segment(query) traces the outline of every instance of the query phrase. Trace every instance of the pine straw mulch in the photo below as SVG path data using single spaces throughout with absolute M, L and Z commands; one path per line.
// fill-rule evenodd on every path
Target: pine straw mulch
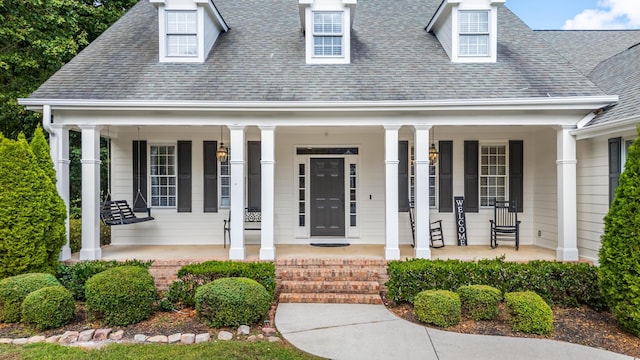
M 538 338 L 561 341 L 598 348 L 639 358 L 640 354 L 640 338 L 626 332 L 620 328 L 612 314 L 606 311 L 599 312 L 585 307 L 577 308 L 553 308 L 554 329 L 551 335 L 545 336 L 515 332 L 511 330 L 508 320 L 508 312 L 501 303 L 498 319 L 491 321 L 476 321 L 463 317 L 461 322 L 456 326 L 440 330 L 474 334 Z M 412 322 L 423 325 L 416 317 L 411 304 L 387 304 L 387 307 L 399 317 Z

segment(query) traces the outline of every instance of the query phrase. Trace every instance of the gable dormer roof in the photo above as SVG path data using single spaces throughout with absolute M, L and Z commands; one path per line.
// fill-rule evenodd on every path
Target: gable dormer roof
M 226 32 L 230 29 L 212 0 L 148 0 L 158 8 L 158 22 L 159 62 L 203 62 L 213 46 L 221 32 Z

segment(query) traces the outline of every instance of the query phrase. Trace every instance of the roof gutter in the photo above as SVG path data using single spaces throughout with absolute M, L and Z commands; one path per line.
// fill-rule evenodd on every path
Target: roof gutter
M 638 126 L 640 123 L 640 116 L 636 115 L 627 118 L 610 122 L 588 126 L 582 128 L 571 130 L 569 134 L 575 135 L 578 140 L 591 138 L 606 135 L 613 134 L 625 131 L 637 130 Z
M 64 99 L 44 99 L 24 98 L 18 99 L 19 104 L 26 106 L 29 110 L 43 111 L 44 106 L 50 106 L 52 110 L 114 110 L 199 111 L 244 111 L 248 110 L 270 112 L 297 111 L 333 112 L 340 111 L 369 111 L 373 110 L 382 111 L 439 111 L 506 110 L 520 111 L 525 110 L 595 110 L 618 102 L 618 96 L 613 96 L 555 97 L 527 98 L 476 99 L 462 100 L 457 99 L 447 100 L 387 101 L 362 101 L 344 102 L 340 101 L 314 102 L 289 101 L 269 102 L 264 101 L 250 102 L 232 101 L 228 102 L 204 101 L 128 100 L 86 100 Z

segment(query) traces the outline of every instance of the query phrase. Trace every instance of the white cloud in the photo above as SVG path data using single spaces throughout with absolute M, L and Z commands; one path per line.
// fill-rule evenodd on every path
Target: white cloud
M 566 30 L 577 29 L 640 29 L 640 0 L 599 0 L 596 9 L 586 9 L 572 19 L 567 20 L 562 28 Z

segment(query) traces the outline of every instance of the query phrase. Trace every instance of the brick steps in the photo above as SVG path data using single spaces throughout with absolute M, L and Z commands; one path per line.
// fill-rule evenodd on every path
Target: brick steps
M 386 271 L 386 261 L 369 259 L 279 259 L 275 261 L 277 288 L 280 302 L 317 303 L 347 303 L 382 304 L 381 292 L 383 295 L 386 291 L 384 284 L 388 279 Z

